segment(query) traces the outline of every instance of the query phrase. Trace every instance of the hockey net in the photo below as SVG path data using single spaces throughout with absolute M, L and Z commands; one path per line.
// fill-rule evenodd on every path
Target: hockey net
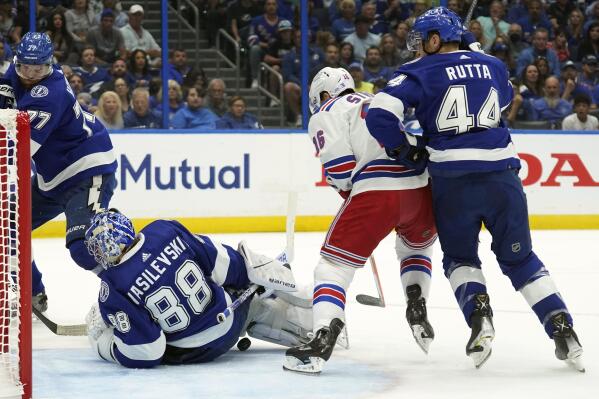
M 31 398 L 31 249 L 31 211 L 30 178 L 31 169 L 29 127 L 27 113 L 11 110 L 0 110 L 0 398 Z

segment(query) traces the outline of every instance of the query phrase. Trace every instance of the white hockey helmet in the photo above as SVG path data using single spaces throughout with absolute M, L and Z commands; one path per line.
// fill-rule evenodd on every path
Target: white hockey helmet
M 349 72 L 343 68 L 337 68 L 325 67 L 318 72 L 313 79 L 310 87 L 309 98 L 309 102 L 310 110 L 312 114 L 316 113 L 320 107 L 321 103 L 321 93 L 326 92 L 333 98 L 339 96 L 339 94 L 348 89 L 355 90 L 355 83 Z

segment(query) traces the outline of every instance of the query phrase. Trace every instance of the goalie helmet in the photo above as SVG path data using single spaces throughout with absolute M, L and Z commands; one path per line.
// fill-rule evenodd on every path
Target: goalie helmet
M 112 209 L 98 213 L 91 219 L 91 223 L 85 234 L 85 244 L 89 252 L 100 265 L 105 269 L 116 265 L 127 248 L 132 244 L 135 239 L 135 231 L 130 219 L 115 209 Z
M 355 90 L 355 83 L 349 72 L 343 68 L 337 68 L 325 67 L 318 72 L 313 79 L 310 87 L 309 98 L 309 102 L 310 110 L 312 114 L 316 113 L 320 107 L 321 103 L 321 93 L 326 92 L 333 98 L 337 97 L 343 92 L 348 89 Z
M 453 42 L 460 42 L 462 34 L 464 33 L 464 27 L 461 18 L 452 11 L 444 7 L 436 7 L 427 11 L 416 19 L 412 28 L 408 36 L 407 45 L 409 50 L 416 51 L 419 49 L 422 40 L 426 40 L 430 32 L 438 32 L 442 43 Z

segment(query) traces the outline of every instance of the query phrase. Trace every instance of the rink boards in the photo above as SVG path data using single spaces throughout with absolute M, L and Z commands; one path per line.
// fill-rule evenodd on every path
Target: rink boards
M 296 192 L 298 197 L 296 231 L 325 230 L 341 203 L 340 197 L 324 182 L 322 170 L 313 145 L 305 132 L 259 131 L 194 133 L 173 131 L 152 133 L 130 131 L 113 133 L 112 137 L 119 166 L 117 173 L 118 184 L 111 204 L 129 215 L 140 225 L 154 218 L 178 218 L 197 232 L 284 231 L 289 193 Z M 513 134 L 513 140 L 524 165 L 520 175 L 525 186 L 533 228 L 565 229 L 599 228 L 599 143 L 599 133 L 530 131 Z M 36 231 L 35 237 L 64 235 L 64 222 L 58 219 Z

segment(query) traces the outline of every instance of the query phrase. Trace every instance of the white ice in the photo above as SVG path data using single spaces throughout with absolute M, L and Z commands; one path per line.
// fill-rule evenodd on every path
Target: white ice
M 347 350 L 337 348 L 321 376 L 313 377 L 294 374 L 281 370 L 284 348 L 253 340 L 251 348 L 245 352 L 234 350 L 211 364 L 172 367 L 164 366 L 151 370 L 128 370 L 101 360 L 89 349 L 86 337 L 55 337 L 39 322 L 34 323 L 33 338 L 34 398 L 78 398 L 127 399 L 178 398 L 401 398 L 494 398 L 511 399 L 535 397 L 569 399 L 599 397 L 599 293 L 599 231 L 533 231 L 534 249 L 551 273 L 575 320 L 575 327 L 585 351 L 586 373 L 579 373 L 555 358 L 553 342 L 547 338 L 539 322 L 519 293 L 514 292 L 508 279 L 502 275 L 490 250 L 490 235 L 481 233 L 480 253 L 495 315 L 496 336 L 491 357 L 481 369 L 475 369 L 470 358 L 464 354 L 469 332 L 442 271 L 440 246 L 435 246 L 433 281 L 429 303 L 429 318 L 435 329 L 436 337 L 427 356 L 418 348 L 411 335 L 404 316 L 405 308 L 392 235 L 383 241 L 375 252 L 387 302 L 387 308 L 373 308 L 358 304 L 354 298 L 357 293 L 376 294 L 369 266 L 359 271 L 348 293 L 347 315 L 351 348 Z M 78 269 L 70 259 L 61 238 L 34 241 L 35 257 L 43 273 L 49 299 L 49 317 L 64 324 L 80 324 L 97 295 L 98 281 L 94 275 Z M 296 233 L 295 238 L 295 260 L 293 264 L 298 281 L 310 285 L 324 233 Z M 266 234 L 212 235 L 216 239 L 235 246 L 243 237 L 255 251 L 276 255 L 285 245 L 285 235 L 281 233 Z

